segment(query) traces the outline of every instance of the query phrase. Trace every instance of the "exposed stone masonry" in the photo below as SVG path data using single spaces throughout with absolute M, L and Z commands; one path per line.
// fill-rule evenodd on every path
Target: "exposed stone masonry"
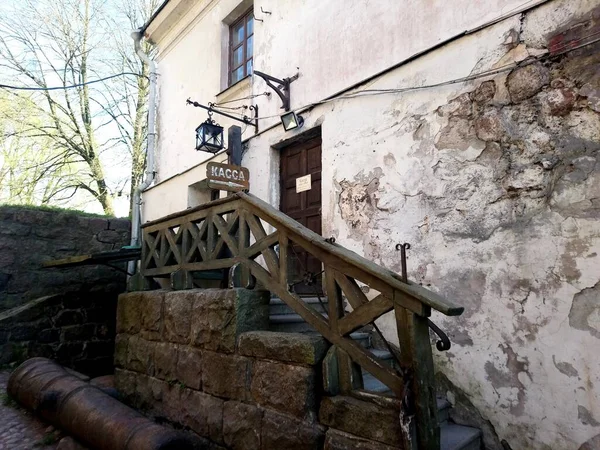
M 486 448 L 501 450 L 503 438 L 513 448 L 571 450 L 596 437 L 600 431 L 598 359 L 593 351 L 600 340 L 599 263 L 600 241 L 600 43 L 594 41 L 600 30 L 599 3 L 555 0 L 433 52 L 372 84 L 373 89 L 441 81 L 452 78 L 436 74 L 436 67 L 460 68 L 453 74 L 475 74 L 516 64 L 516 68 L 470 81 L 400 95 L 368 104 L 375 110 L 343 129 L 356 137 L 353 147 L 331 148 L 323 152 L 323 179 L 331 176 L 338 192 L 324 209 L 323 234 L 399 273 L 402 265 L 395 244 L 410 241 L 408 277 L 465 306 L 461 318 L 432 317 L 448 334 L 454 346 L 447 353 L 434 352 L 437 368 L 455 387 L 444 392 L 463 405 L 462 423 L 484 428 Z M 361 115 L 363 104 L 344 104 L 343 113 L 329 113 L 323 127 L 325 140 L 335 143 L 342 133 L 335 133 L 335 120 Z M 393 339 L 394 321 L 392 315 L 379 319 L 379 326 Z M 554 54 L 586 43 L 590 45 L 559 55 Z M 344 163 L 350 155 L 357 160 L 352 167 Z
M 90 376 L 96 376 L 112 373 L 114 348 L 116 300 L 119 292 L 99 292 L 82 296 L 75 293 L 42 297 L 23 306 L 0 314 L 0 365 L 12 362 L 21 362 L 28 358 L 38 356 L 54 359 L 61 364 Z
M 74 292 L 123 291 L 125 275 L 105 266 L 89 266 L 67 269 L 44 269 L 42 263 L 50 260 L 116 249 L 129 243 L 130 224 L 129 220 L 86 216 L 76 212 L 46 210 L 19 206 L 1 206 L 0 211 L 0 312 L 23 304 L 29 301 L 40 297 L 58 293 Z
M 129 404 L 160 420 L 165 420 L 195 433 L 203 440 L 205 448 L 241 450 L 323 449 L 332 450 L 388 450 L 398 447 L 400 441 L 398 411 L 362 401 L 339 396 L 322 398 L 323 393 L 320 364 L 330 346 L 320 336 L 260 331 L 268 328 L 268 313 L 269 293 L 236 289 L 228 290 L 208 289 L 204 290 L 136 292 L 119 296 L 115 361 L 116 368 L 115 379 L 117 388 Z
M 46 210 L 26 207 L 0 207 L 0 365 L 21 361 L 27 357 L 44 356 L 89 375 L 99 375 L 112 372 L 112 356 L 114 348 L 116 300 L 119 293 L 125 290 L 125 275 L 114 269 L 98 265 L 63 269 L 47 269 L 42 267 L 43 261 L 116 249 L 129 243 L 129 220 L 85 216 L 75 212 Z

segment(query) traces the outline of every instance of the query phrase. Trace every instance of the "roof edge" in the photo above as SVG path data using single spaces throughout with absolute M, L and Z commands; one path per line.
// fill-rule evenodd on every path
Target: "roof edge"
M 165 0 L 152 15 L 149 19 L 140 29 L 141 33 L 145 35 L 147 29 L 151 24 L 163 10 L 169 2 L 171 0 Z

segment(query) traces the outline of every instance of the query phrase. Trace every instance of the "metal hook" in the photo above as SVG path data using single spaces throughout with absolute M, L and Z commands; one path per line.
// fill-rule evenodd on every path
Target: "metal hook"
M 265 11 L 262 6 L 260 8 L 262 13 L 265 14 L 271 15 L 272 13 L 269 11 Z

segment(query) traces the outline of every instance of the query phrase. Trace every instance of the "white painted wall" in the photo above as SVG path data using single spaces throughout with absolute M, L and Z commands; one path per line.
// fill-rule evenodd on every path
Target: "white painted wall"
M 297 132 L 284 133 L 279 126 L 250 139 L 243 164 L 251 170 L 251 192 L 278 207 L 279 159 L 277 148 L 288 139 L 320 125 L 323 141 L 323 234 L 392 270 L 401 270 L 395 243 L 410 241 L 409 277 L 465 306 L 467 312 L 460 318 L 433 317 L 452 336 L 453 348 L 443 355 L 435 351 L 437 367 L 468 397 L 499 435 L 515 449 L 572 450 L 600 433 L 600 361 L 595 350 L 600 340 L 599 282 L 600 227 L 597 212 L 600 178 L 594 147 L 600 142 L 600 107 L 591 99 L 600 97 L 600 86 L 575 86 L 579 102 L 563 116 L 548 116 L 549 97 L 562 95 L 558 73 L 552 73 L 553 86 L 546 86 L 530 101 L 511 103 L 504 73 L 491 78 L 497 87 L 493 100 L 480 108 L 470 99 L 485 79 L 426 90 L 334 101 L 302 113 L 307 124 Z M 293 109 L 324 98 L 449 37 L 512 10 L 524 2 L 474 2 L 410 1 L 256 0 L 255 12 L 265 22 L 256 24 L 255 67 L 278 77 L 292 76 L 299 65 L 301 77 L 291 85 Z M 549 34 L 600 5 L 599 0 L 554 0 L 522 17 L 516 16 L 449 44 L 360 87 L 364 89 L 414 86 L 454 79 L 543 53 Z M 190 91 L 199 99 L 213 98 L 219 89 L 220 70 L 201 71 L 199 41 L 211 57 L 219 58 L 218 24 L 236 2 L 218 1 L 187 33 L 173 32 L 180 40 L 160 56 L 161 80 L 159 179 L 163 179 L 199 163 L 190 147 L 197 117 L 181 106 Z M 179 196 L 200 172 L 191 172 L 150 190 L 144 200 L 149 218 L 166 214 L 184 203 L 166 200 Z M 473 125 L 496 109 L 503 132 L 496 149 Z M 259 98 L 261 116 L 278 114 L 279 100 Z M 380 324 L 390 339 L 396 339 L 393 321 L 384 317 Z M 256 93 L 266 91 L 263 82 L 255 79 L 249 87 Z M 555 168 L 543 169 L 550 156 L 561 161 Z M 585 76 L 586 66 L 567 70 Z M 457 108 L 469 108 L 468 117 L 461 117 Z M 261 120 L 261 130 L 278 119 Z M 560 171 L 572 166 L 574 174 Z M 260 6 L 273 14 L 260 14 Z
M 411 242 L 408 276 L 466 306 L 464 317 L 446 318 L 434 313 L 434 320 L 449 332 L 454 347 L 447 353 L 435 352 L 437 367 L 464 393 L 494 427 L 500 439 L 506 439 L 513 449 L 573 450 L 600 432 L 600 362 L 594 349 L 600 344 L 600 307 L 596 306 L 583 325 L 572 322 L 574 305 L 580 298 L 598 298 L 600 239 L 599 217 L 548 206 L 527 194 L 514 200 L 491 201 L 504 195 L 508 185 L 519 186 L 531 171 L 537 171 L 532 154 L 543 153 L 542 142 L 551 134 L 548 129 L 515 121 L 507 125 L 531 147 L 528 159 L 523 155 L 522 168 L 501 182 L 494 180 L 495 163 L 478 160 L 487 145 L 476 136 L 460 148 L 435 148 L 449 122 L 448 113 L 437 112 L 455 98 L 476 89 L 483 80 L 421 91 L 332 102 L 305 113 L 305 130 L 321 125 L 323 141 L 323 236 L 335 236 L 337 242 L 393 270 L 400 271 L 399 255 L 394 248 L 396 243 Z M 508 53 L 507 38 L 521 26 L 519 17 L 510 18 L 488 29 L 455 42 L 390 73 L 365 87 L 380 88 L 434 83 L 501 66 L 538 52 L 548 33 L 600 3 L 595 0 L 574 5 L 564 1 L 543 6 L 527 16 L 523 31 L 527 43 Z M 278 168 L 276 146 L 293 135 L 277 128 L 251 140 L 244 164 L 269 184 L 253 187 L 254 193 L 278 205 Z M 574 112 L 556 121 L 575 124 L 579 134 L 599 144 L 600 115 L 596 112 Z M 595 189 L 581 185 L 550 194 L 551 201 L 564 206 L 596 196 Z M 492 78 L 498 88 L 494 101 L 500 106 L 508 103 L 505 73 Z M 383 318 L 379 323 L 389 339 L 397 340 L 392 316 Z M 372 203 L 364 202 L 364 193 L 370 194 Z M 587 184 L 600 182 L 597 174 Z M 526 115 L 515 105 L 518 117 Z
M 474 4 L 468 0 L 455 0 L 451 9 L 444 0 L 411 1 L 329 0 L 259 0 L 254 2 L 255 17 L 265 22 L 255 21 L 254 68 L 279 78 L 290 77 L 300 71 L 300 78 L 292 83 L 292 108 L 297 108 L 322 99 L 458 34 L 511 11 L 522 4 L 522 0 L 489 0 Z M 228 28 L 224 21 L 231 21 L 233 11 L 243 12 L 240 0 L 171 0 L 164 12 L 147 31 L 148 36 L 156 41 L 158 48 L 160 102 L 157 166 L 158 181 L 170 177 L 203 161 L 207 154 L 194 152 L 194 130 L 206 117 L 205 111 L 184 105 L 189 96 L 203 104 L 216 101 L 218 95 L 224 88 L 224 76 L 226 72 Z M 270 98 L 260 97 L 253 101 L 259 105 L 260 117 L 277 116 L 259 121 L 262 130 L 277 122 L 281 104 L 274 92 Z M 252 83 L 247 83 L 241 91 L 231 92 L 219 97 L 220 101 L 271 91 L 261 78 L 253 77 Z M 215 116 L 221 125 L 230 126 L 236 122 Z M 253 129 L 249 126 L 243 138 L 251 137 Z M 263 15 L 261 8 L 272 13 Z

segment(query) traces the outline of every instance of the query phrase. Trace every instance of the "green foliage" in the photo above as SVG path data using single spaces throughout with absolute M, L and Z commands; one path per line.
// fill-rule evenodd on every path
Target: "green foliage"
M 0 201 L 0 209 L 8 208 L 16 210 L 34 210 L 41 211 L 58 212 L 86 217 L 103 218 L 111 218 L 115 217 L 102 214 L 96 214 L 76 209 L 70 208 L 65 208 L 54 206 L 43 205 L 39 206 L 32 205 L 14 204 L 2 204 Z

